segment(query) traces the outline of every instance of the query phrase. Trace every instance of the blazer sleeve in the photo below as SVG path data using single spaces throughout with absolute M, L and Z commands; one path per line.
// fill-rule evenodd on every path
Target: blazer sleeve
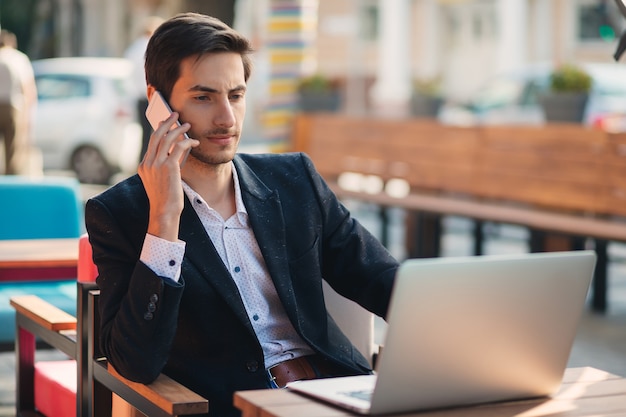
M 396 272 L 400 264 L 389 252 L 349 211 L 338 199 L 317 171 L 309 157 L 303 154 L 303 161 L 314 188 L 322 215 L 323 232 L 320 258 L 323 278 L 340 294 L 356 302 L 373 313 L 385 318 L 388 308 Z
M 98 268 L 97 284 L 100 289 L 99 306 L 100 318 L 100 345 L 110 363 L 126 378 L 143 383 L 150 383 L 160 374 L 167 361 L 176 330 L 179 306 L 184 287 L 184 279 L 176 283 L 158 276 L 138 259 L 145 234 L 145 228 L 139 227 L 143 222 L 134 217 L 132 209 L 123 214 L 112 212 L 107 203 L 107 197 L 94 197 L 87 202 L 85 210 L 86 225 L 93 251 L 93 259 Z

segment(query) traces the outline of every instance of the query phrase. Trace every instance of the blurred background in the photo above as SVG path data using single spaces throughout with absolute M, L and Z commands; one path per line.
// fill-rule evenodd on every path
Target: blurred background
M 77 57 L 121 58 L 142 30 L 149 16 L 167 18 L 181 11 L 196 11 L 216 16 L 251 38 L 256 49 L 255 70 L 249 84 L 248 111 L 242 144 L 262 144 L 279 150 L 288 140 L 293 112 L 322 109 L 353 114 L 374 114 L 383 117 L 435 117 L 444 123 L 467 125 L 485 123 L 543 123 L 546 119 L 539 98 L 549 87 L 550 72 L 568 63 L 583 67 L 594 80 L 582 123 L 622 131 L 626 100 L 626 64 L 613 62 L 612 54 L 626 23 L 611 0 L 109 0 L 0 0 L 0 26 L 17 34 L 19 48 L 33 61 L 40 98 L 32 125 L 32 139 L 45 171 L 74 170 L 82 182 L 109 183 L 117 173 L 134 172 L 140 151 L 141 120 L 133 102 L 131 67 L 119 59 L 78 63 L 70 60 L 52 63 L 45 59 Z M 307 99 L 307 90 L 318 94 Z
M 368 117 L 405 118 L 429 118 L 454 125 L 507 124 L 541 124 L 555 120 L 546 107 L 546 96 L 555 88 L 554 78 L 563 81 L 558 89 L 585 95 L 582 110 L 572 121 L 597 129 L 626 132 L 626 61 L 614 62 L 613 55 L 626 24 L 613 0 L 0 0 L 0 28 L 17 34 L 17 47 L 31 59 L 39 98 L 30 120 L 31 150 L 27 170 L 30 175 L 75 176 L 80 180 L 83 200 L 136 171 L 141 155 L 143 113 L 137 102 L 142 93 L 142 70 L 128 55 L 140 44 L 147 24 L 155 17 L 166 19 L 182 11 L 194 11 L 216 16 L 250 38 L 255 48 L 253 73 L 248 85 L 246 119 L 240 148 L 242 152 L 289 150 L 292 123 L 297 112 L 327 111 Z M 609 243 L 610 273 L 609 310 L 604 314 L 586 313 L 568 366 L 594 366 L 626 376 L 626 242 Z M 526 252 L 529 231 L 519 226 L 490 224 L 486 229 L 486 253 Z M 456 256 L 471 253 L 473 224 L 469 219 L 446 217 L 441 255 Z M 0 416 L 15 416 L 15 352 L 0 352 Z M 390 251 L 399 259 L 405 258 L 405 213 L 396 208 L 391 214 Z M 349 201 L 349 208 L 372 232 L 380 229 L 380 212 L 376 206 Z M 377 342 L 383 342 L 384 324 L 377 320 Z M 4 172 L 4 158 L 0 157 L 0 174 Z

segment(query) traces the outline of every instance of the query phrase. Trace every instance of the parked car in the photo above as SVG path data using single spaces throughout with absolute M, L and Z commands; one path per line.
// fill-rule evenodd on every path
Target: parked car
M 131 61 L 120 58 L 71 57 L 47 59 L 33 61 L 39 101 L 35 115 L 33 136 L 35 144 L 42 152 L 44 170 L 73 170 L 80 182 L 106 184 L 115 172 L 133 172 L 137 166 L 141 145 L 141 127 L 136 118 L 135 102 L 129 91 L 129 78 L 132 68 Z
M 552 66 L 545 64 L 529 66 L 519 70 L 497 76 L 489 80 L 466 101 L 458 103 L 452 102 L 445 102 L 439 113 L 439 120 L 444 123 L 459 125 L 494 124 L 540 124 L 545 122 L 545 117 L 538 98 L 548 90 Z M 584 115 L 584 123 L 588 125 L 601 124 L 602 119 L 626 114 L 626 66 L 620 64 L 598 63 L 580 65 L 592 76 L 593 84 Z

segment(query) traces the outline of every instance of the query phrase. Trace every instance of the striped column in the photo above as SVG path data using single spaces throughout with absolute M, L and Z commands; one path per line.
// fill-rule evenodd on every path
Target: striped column
M 270 10 L 267 22 L 267 46 L 269 65 L 269 96 L 262 120 L 265 138 L 272 143 L 286 143 L 289 137 L 292 119 L 297 109 L 297 88 L 298 80 L 305 74 L 310 74 L 315 70 L 316 64 L 314 45 L 317 23 L 317 10 L 318 0 L 270 0 Z

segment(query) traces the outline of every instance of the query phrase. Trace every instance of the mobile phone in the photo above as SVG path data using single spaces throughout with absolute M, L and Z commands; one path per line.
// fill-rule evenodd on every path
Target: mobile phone
M 155 91 L 152 95 L 145 113 L 147 119 L 155 131 L 158 128 L 160 123 L 169 117 L 172 112 L 170 107 L 162 95 L 159 91 Z M 180 165 L 182 166 L 188 156 L 189 150 L 182 160 Z M 185 139 L 189 139 L 188 133 L 184 133 Z M 181 125 L 180 121 L 177 121 L 177 127 Z M 174 129 L 176 126 L 172 126 L 170 130 Z

